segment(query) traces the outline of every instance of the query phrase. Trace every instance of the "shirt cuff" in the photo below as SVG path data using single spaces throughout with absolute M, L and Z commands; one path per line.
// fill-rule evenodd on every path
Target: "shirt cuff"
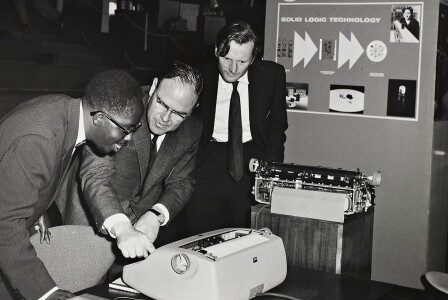
M 124 214 L 123 213 L 119 213 L 108 217 L 109 218 L 106 218 L 103 224 L 102 228 L 107 230 L 109 234 L 112 238 L 116 238 L 116 237 L 111 231 L 113 227 L 119 223 L 123 222 L 127 222 L 131 223 L 130 219 Z
M 54 288 L 53 288 L 37 300 L 44 300 L 54 292 L 59 289 L 56 285 Z
M 166 225 L 168 223 L 170 215 L 169 216 L 169 211 L 167 209 L 164 205 L 160 203 L 156 203 L 153 207 L 154 209 L 158 211 L 163 215 L 165 219 L 163 223 L 160 225 L 162 226 Z

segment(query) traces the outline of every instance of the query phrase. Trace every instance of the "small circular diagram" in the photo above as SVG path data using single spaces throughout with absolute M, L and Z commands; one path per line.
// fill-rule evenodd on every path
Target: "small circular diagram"
M 384 42 L 377 40 L 376 40 L 369 43 L 366 49 L 366 54 L 369 59 L 374 62 L 380 62 L 384 60 L 387 54 L 387 48 Z

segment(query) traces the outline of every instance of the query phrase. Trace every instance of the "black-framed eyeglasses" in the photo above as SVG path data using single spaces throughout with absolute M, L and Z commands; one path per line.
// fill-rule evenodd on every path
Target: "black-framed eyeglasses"
M 166 109 L 168 111 L 169 111 L 176 116 L 180 117 L 182 120 L 186 118 L 189 114 L 187 113 L 182 113 L 172 109 L 165 104 L 161 99 L 157 98 L 156 97 L 156 102 Z
M 140 123 L 139 123 L 135 126 L 129 129 L 122 125 L 108 114 L 102 111 L 94 111 L 90 112 L 90 115 L 93 116 L 98 113 L 101 113 L 115 125 L 121 129 L 125 134 L 126 136 L 135 133 L 142 125 L 141 121 Z

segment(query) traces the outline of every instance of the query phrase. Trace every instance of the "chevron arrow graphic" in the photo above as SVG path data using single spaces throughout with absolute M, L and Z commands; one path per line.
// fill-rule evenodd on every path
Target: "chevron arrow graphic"
M 364 52 L 364 50 L 354 34 L 351 31 L 350 41 L 339 31 L 339 41 L 338 54 L 339 52 L 338 61 L 338 69 L 348 61 L 349 61 L 349 69 L 353 68 L 352 67 Z
M 294 48 L 293 67 L 294 67 L 303 60 L 304 60 L 304 67 L 306 67 L 309 62 L 318 50 L 316 46 L 306 31 L 305 34 L 305 39 L 301 39 L 303 38 L 296 32 L 294 34 Z

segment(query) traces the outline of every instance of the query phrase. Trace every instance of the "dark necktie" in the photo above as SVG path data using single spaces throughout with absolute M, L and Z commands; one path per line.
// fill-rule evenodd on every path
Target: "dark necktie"
M 241 110 L 240 101 L 240 97 L 237 89 L 238 81 L 233 83 L 233 90 L 231 95 L 229 112 L 228 135 L 228 158 L 227 156 L 228 170 L 229 174 L 231 175 L 235 182 L 237 182 L 241 179 L 243 172 L 243 155 L 242 132 Z
M 138 195 L 141 195 L 142 191 L 142 190 L 145 185 L 146 180 L 149 175 L 150 171 L 151 173 L 152 166 L 156 158 L 157 154 L 157 140 L 159 136 L 160 135 L 153 135 L 153 137 L 150 142 L 150 151 L 149 164 L 144 177 L 142 178 L 142 182 L 140 192 L 139 190 Z
M 141 178 L 141 184 L 140 189 L 137 194 L 138 198 L 142 195 L 143 189 L 150 172 L 151 172 L 152 167 L 157 155 L 157 140 L 159 136 L 160 135 L 153 135 L 152 139 L 150 141 L 150 153 L 148 167 L 143 178 Z
M 157 140 L 159 136 L 160 135 L 153 135 L 153 138 L 151 139 L 150 148 L 150 158 L 149 165 L 147 173 L 150 172 L 151 169 L 157 155 Z

